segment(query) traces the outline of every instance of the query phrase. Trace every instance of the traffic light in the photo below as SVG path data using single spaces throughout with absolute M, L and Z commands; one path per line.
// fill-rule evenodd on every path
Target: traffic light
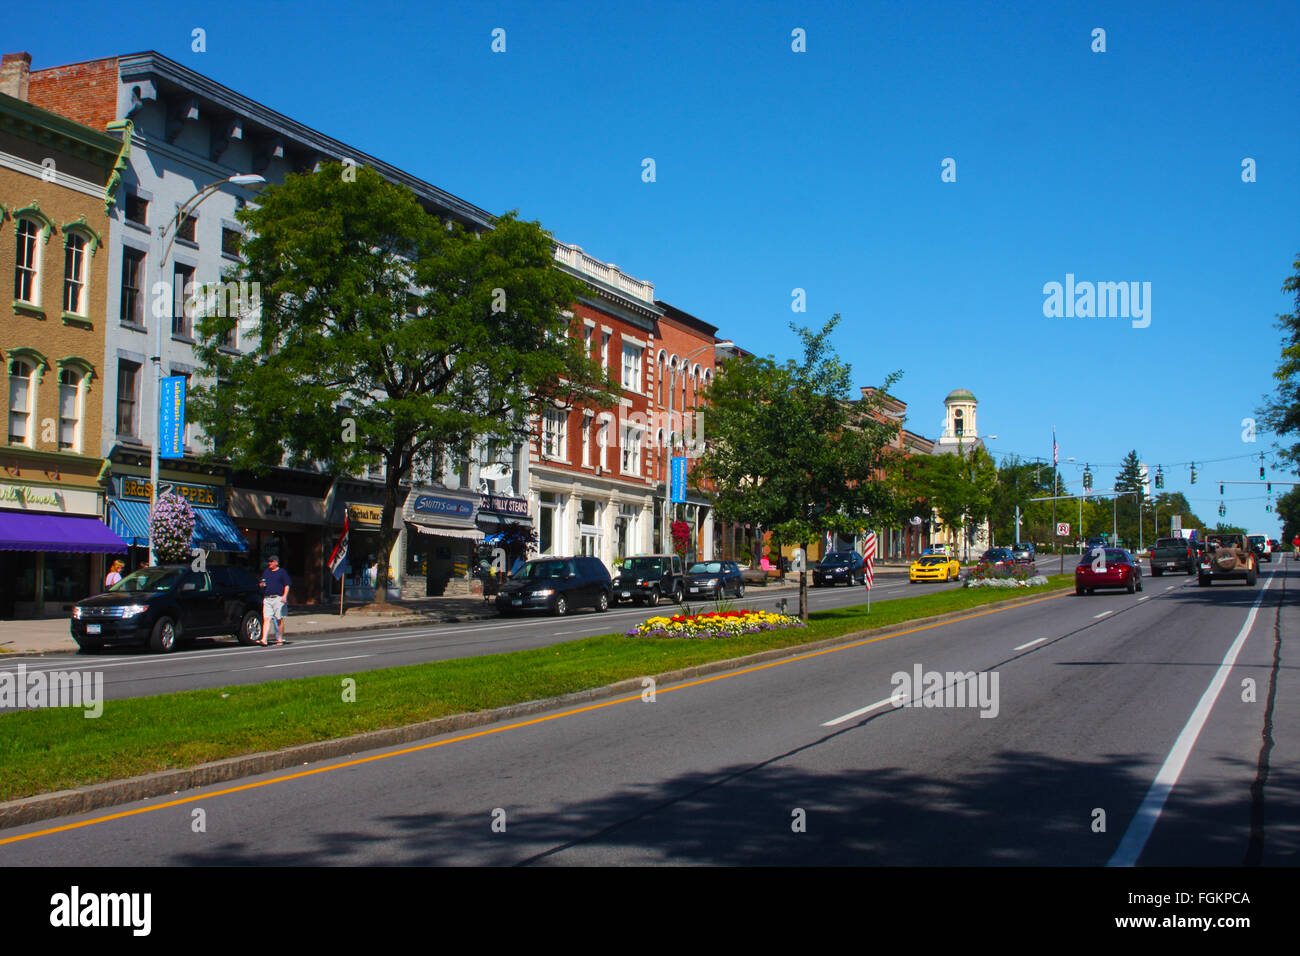
M 1155 477 L 1155 487 L 1158 489 L 1164 489 L 1164 478 L 1161 466 L 1158 466 Z
M 1259 477 L 1261 481 L 1265 479 L 1265 473 L 1264 458 L 1263 453 L 1260 454 L 1260 460 Z
M 1194 461 L 1191 465 L 1190 480 L 1190 484 L 1195 484 L 1197 479 L 1197 472 Z
M 1093 486 L 1093 477 L 1089 466 L 1086 465 L 1083 475 L 1083 487 L 1085 491 L 1091 491 Z
M 1221 517 L 1226 515 L 1226 507 L 1222 502 L 1219 506 L 1218 511 L 1219 516 Z
M 1220 493 L 1222 497 L 1224 493 L 1224 486 L 1222 483 L 1220 486 Z

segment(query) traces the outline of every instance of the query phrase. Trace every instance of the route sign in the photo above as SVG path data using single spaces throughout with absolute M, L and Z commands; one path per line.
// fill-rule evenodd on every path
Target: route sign
M 1070 524 L 1063 522 L 1057 524 L 1056 529 L 1057 536 L 1068 536 L 1070 532 Z

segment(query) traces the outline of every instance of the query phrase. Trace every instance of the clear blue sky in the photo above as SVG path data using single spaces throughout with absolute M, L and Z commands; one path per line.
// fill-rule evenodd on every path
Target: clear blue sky
M 1273 316 L 1290 308 L 1279 288 L 1300 248 L 1299 6 L 1295 3 L 653 3 L 228 3 L 136 2 L 126 14 L 105 17 L 102 5 L 71 1 L 53 18 L 37 4 L 6 11 L 5 51 L 30 50 L 35 68 L 152 48 L 300 121 L 389 161 L 494 213 L 515 207 L 562 238 L 655 284 L 659 297 L 709 321 L 749 350 L 788 358 L 796 347 L 789 321 L 818 326 L 835 311 L 844 316 L 835 343 L 863 385 L 901 368 L 896 394 L 910 404 L 909 428 L 937 437 L 944 395 L 957 386 L 977 394 L 981 432 L 998 434 L 993 450 L 1051 457 L 1051 428 L 1057 425 L 1062 457 L 1092 462 L 1097 488 L 1108 488 L 1121 457 L 1133 447 L 1210 521 L 1217 520 L 1218 479 L 1256 479 L 1258 460 L 1210 461 L 1271 450 L 1271 435 L 1244 444 L 1241 425 L 1270 388 L 1281 340 Z M 1127 318 L 1045 318 L 1043 285 L 1078 280 L 1151 282 L 1151 326 L 1135 329 Z M 1228 488 L 1228 520 L 1277 535 L 1261 491 Z M 791 289 L 806 289 L 807 313 L 791 313 Z M 491 30 L 506 29 L 506 53 L 491 53 Z M 791 52 L 791 30 L 806 30 L 807 53 Z M 940 163 L 955 158 L 957 182 L 940 182 Z M 206 29 L 207 52 L 190 51 L 194 27 Z M 1106 30 L 1106 53 L 1092 53 L 1092 30 Z M 1245 157 L 1257 162 L 1257 182 L 1241 182 Z M 655 159 L 657 182 L 641 181 L 645 157 Z M 1200 461 L 1198 485 L 1188 486 L 1187 461 Z M 1067 463 L 1062 476 L 1078 490 L 1079 472 Z

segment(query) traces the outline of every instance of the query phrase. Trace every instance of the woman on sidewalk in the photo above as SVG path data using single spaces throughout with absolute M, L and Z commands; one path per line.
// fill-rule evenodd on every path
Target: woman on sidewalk
M 104 580 L 104 589 L 108 590 L 122 580 L 122 576 L 121 572 L 124 567 L 124 562 L 120 559 L 114 559 L 111 563 L 109 571 Z

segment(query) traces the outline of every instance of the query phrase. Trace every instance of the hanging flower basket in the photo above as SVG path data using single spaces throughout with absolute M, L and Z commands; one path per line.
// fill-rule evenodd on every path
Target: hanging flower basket
M 152 516 L 152 531 L 157 559 L 164 563 L 178 563 L 187 561 L 190 555 L 192 537 L 195 524 L 195 514 L 187 500 L 173 493 L 166 493 L 158 497 Z

